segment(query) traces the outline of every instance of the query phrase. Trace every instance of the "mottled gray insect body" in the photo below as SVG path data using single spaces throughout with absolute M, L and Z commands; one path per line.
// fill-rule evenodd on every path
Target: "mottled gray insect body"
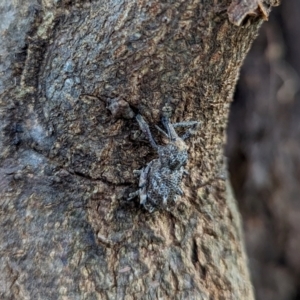
M 158 127 L 159 131 L 168 137 L 169 143 L 165 146 L 157 145 L 151 133 L 148 125 L 141 115 L 137 115 L 136 118 L 142 131 L 148 138 L 152 146 L 157 152 L 159 157 L 149 162 L 146 167 L 138 171 L 134 171 L 140 176 L 139 181 L 139 190 L 129 195 L 129 200 L 139 195 L 140 202 L 147 211 L 152 212 L 157 209 L 167 209 L 175 203 L 178 195 L 183 195 L 183 191 L 180 187 L 182 181 L 183 175 L 187 173 L 184 168 L 188 158 L 187 147 L 183 139 L 178 136 L 174 128 L 174 127 L 185 126 L 194 126 L 199 124 L 199 122 L 188 122 L 173 124 L 169 123 L 169 117 L 163 116 L 162 122 L 167 132 L 164 131 Z M 189 130 L 183 137 L 187 137 L 192 133 Z

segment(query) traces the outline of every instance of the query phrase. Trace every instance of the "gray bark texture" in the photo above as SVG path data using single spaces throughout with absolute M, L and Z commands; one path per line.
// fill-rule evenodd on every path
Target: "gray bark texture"
M 276 1 L 243 0 L 239 1 L 178 0 L 160 1 L 156 0 L 60 1 L 17 1 L 3 0 L 0 5 L 1 25 L 0 53 L 1 57 L 0 72 L 0 185 L 1 189 L 0 208 L 0 299 L 249 299 L 253 298 L 243 246 L 239 216 L 227 180 L 223 151 L 229 108 L 241 64 L 263 20 L 267 18 L 270 8 Z M 154 125 L 159 124 L 162 108 L 167 102 L 173 107 L 172 121 L 199 120 L 202 124 L 200 130 L 187 143 L 189 147 L 188 175 L 181 184 L 184 194 L 173 209 L 158 211 L 151 214 L 141 208 L 138 201 L 127 201 L 128 194 L 137 189 L 137 179 L 133 173 L 133 169 L 140 169 L 157 156 L 147 141 L 139 136 L 139 127 L 133 115 L 140 112 L 155 132 Z M 156 140 L 163 144 L 162 137 L 155 133 Z

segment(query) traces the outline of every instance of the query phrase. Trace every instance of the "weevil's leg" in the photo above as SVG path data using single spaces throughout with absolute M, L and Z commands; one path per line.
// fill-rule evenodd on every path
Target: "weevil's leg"
M 139 190 L 138 190 L 134 192 L 129 194 L 129 198 L 127 198 L 127 201 L 129 201 L 133 199 L 139 195 Z
M 161 121 L 167 131 L 168 137 L 170 140 L 174 140 L 178 138 L 178 136 L 173 126 L 170 122 L 170 118 L 172 114 L 173 110 L 169 103 L 166 103 L 162 109 L 162 117 Z
M 195 123 L 193 128 L 188 129 L 186 133 L 180 138 L 183 140 L 184 140 L 188 138 L 192 135 L 196 133 L 196 132 L 199 128 L 201 124 L 202 123 L 198 122 L 196 123 Z
M 189 129 L 182 137 L 181 135 L 181 139 L 184 140 L 188 139 L 192 134 L 192 133 Z
M 137 114 L 139 115 L 136 115 L 136 118 L 139 124 L 140 128 L 142 131 L 148 138 L 150 142 L 150 143 L 154 149 L 157 149 L 158 147 L 155 141 L 152 136 L 150 129 L 148 125 L 141 115 Z
M 145 202 L 147 197 L 142 194 L 141 191 L 145 186 L 145 184 L 141 184 L 143 185 L 140 185 L 138 190 L 134 192 L 129 194 L 129 198 L 126 200 L 130 200 L 129 201 L 138 196 L 140 196 L 140 202 L 141 204 L 144 200 Z
M 151 213 L 156 209 L 152 206 L 150 205 L 146 208 L 146 205 L 145 208 Z
M 133 170 L 134 177 L 135 176 L 140 176 L 143 170 L 143 169 L 139 170 Z
M 162 123 L 166 129 L 168 134 L 168 138 L 171 140 L 174 140 L 178 138 L 178 136 L 172 124 L 170 123 L 169 118 L 167 118 L 163 116 L 161 120 Z
M 184 122 L 174 123 L 172 125 L 174 128 L 179 127 L 187 127 L 196 125 L 200 123 L 201 122 L 195 121 L 188 121 Z
M 147 203 L 141 203 L 147 211 L 151 212 L 150 213 L 154 211 L 154 207 L 151 205 Z
M 168 138 L 169 138 L 168 134 L 158 126 L 156 124 L 155 126 L 158 130 L 159 131 Z
M 167 117 L 163 116 L 161 120 L 162 123 L 167 131 L 168 138 L 171 140 L 172 139 L 170 131 L 169 120 Z
M 150 206 L 148 210 L 150 213 L 154 212 L 155 208 L 151 206 L 151 208 Z
M 145 204 L 147 200 L 147 195 L 144 193 L 140 193 L 140 203 L 141 205 L 145 205 Z

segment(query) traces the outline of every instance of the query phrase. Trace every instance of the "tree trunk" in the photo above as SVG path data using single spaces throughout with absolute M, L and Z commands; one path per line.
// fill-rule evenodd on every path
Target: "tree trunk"
M 42 4 L 28 0 L 21 3 L 7 0 L 1 4 L 1 110 L 1 180 L 0 299 L 253 299 L 242 242 L 239 218 L 234 200 L 231 196 L 224 164 L 223 149 L 229 107 L 241 64 L 262 22 L 269 13 L 265 6 L 277 4 L 249 0 L 235 1 L 119 1 L 42 1 Z M 172 210 L 160 210 L 151 214 L 143 209 L 137 201 L 127 201 L 129 193 L 137 189 L 138 183 L 132 170 L 142 168 L 156 156 L 149 143 L 137 135 L 140 131 L 134 115 L 139 112 L 152 126 L 159 123 L 162 108 L 167 102 L 174 110 L 172 121 L 200 120 L 200 131 L 187 142 L 189 149 L 188 174 L 182 183 L 184 194 Z M 164 144 L 159 134 L 154 134 L 156 140 Z

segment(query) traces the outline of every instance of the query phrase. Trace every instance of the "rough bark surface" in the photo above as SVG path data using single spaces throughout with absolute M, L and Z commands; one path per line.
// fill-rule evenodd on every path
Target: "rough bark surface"
M 1 128 L 1 173 L 0 291 L 1 299 L 253 299 L 252 290 L 248 275 L 236 205 L 226 184 L 227 178 L 223 160 L 223 149 L 229 105 L 242 61 L 262 21 L 260 14 L 251 14 L 244 20 L 247 26 L 236 26 L 229 21 L 227 11 L 230 1 L 73 1 L 11 2 L 7 0 L 1 4 L 0 12 L 5 21 L 1 27 Z M 138 187 L 132 171 L 141 168 L 155 156 L 148 142 L 138 137 L 139 128 L 131 112 L 139 112 L 152 125 L 159 123 L 161 109 L 168 101 L 174 108 L 173 121 L 198 120 L 202 122 L 201 131 L 188 142 L 189 150 L 188 176 L 183 183 L 184 196 L 172 211 L 161 211 L 150 214 L 141 209 L 138 203 L 126 201 L 127 195 Z

